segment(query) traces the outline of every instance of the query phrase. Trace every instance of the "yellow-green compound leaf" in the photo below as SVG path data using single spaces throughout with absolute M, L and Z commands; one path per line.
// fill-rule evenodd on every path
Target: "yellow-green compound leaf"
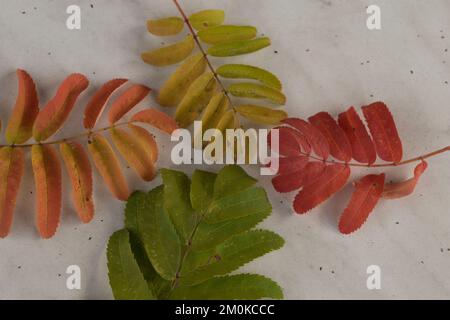
M 284 244 L 284 240 L 278 235 L 270 231 L 264 230 L 253 230 L 235 236 L 229 239 L 215 248 L 210 254 L 210 259 L 203 265 L 191 272 L 181 275 L 180 285 L 195 285 L 215 276 L 224 275 L 237 269 L 249 262 L 274 250 L 281 248 Z
M 151 65 L 158 66 L 165 66 L 175 64 L 185 59 L 190 55 L 193 50 L 195 45 L 194 38 L 190 35 L 183 40 L 181 42 L 148 52 L 144 52 L 141 56 L 143 61 Z
M 102 135 L 96 134 L 90 140 L 88 146 L 89 151 L 96 167 L 110 191 L 116 198 L 123 201 L 127 200 L 130 194 L 127 183 L 120 167 L 119 162 L 115 154 L 108 141 Z
M 269 87 L 279 90 L 282 90 L 282 85 L 279 79 L 272 73 L 264 69 L 253 66 L 241 64 L 230 64 L 221 66 L 216 70 L 217 74 L 224 78 L 239 79 L 252 79 L 257 80 Z
M 150 289 L 141 271 L 132 251 L 130 243 L 130 236 L 128 230 L 121 230 L 114 233 L 109 239 L 107 252 L 108 266 L 108 273 L 110 285 L 112 289 L 115 300 L 146 300 L 155 299 L 154 295 Z
M 202 215 L 207 212 L 208 207 L 212 200 L 213 196 L 214 185 L 217 175 L 213 173 L 199 170 L 197 170 L 193 173 L 190 189 L 190 199 L 192 206 L 196 211 L 201 213 Z
M 161 173 L 164 185 L 164 205 L 165 209 L 169 215 L 174 226 L 183 242 L 186 243 L 193 230 L 196 216 L 190 202 L 190 182 L 188 177 L 183 173 L 178 171 L 166 169 L 161 169 Z
M 228 165 L 223 168 L 218 174 L 217 178 L 214 184 L 214 198 L 217 199 L 236 193 L 246 190 L 253 186 L 257 183 L 256 179 L 248 175 L 240 166 L 236 165 Z
M 236 111 L 241 115 L 246 118 L 254 122 L 261 124 L 275 125 L 278 124 L 288 116 L 286 112 L 282 110 L 275 110 L 271 108 L 261 106 L 249 105 L 243 105 L 236 107 Z
M 204 10 L 193 14 L 189 17 L 189 21 L 192 26 L 197 30 L 201 30 L 223 24 L 225 17 L 225 12 L 222 10 Z
M 184 22 L 181 18 L 177 17 L 170 17 L 156 20 L 147 20 L 147 28 L 150 33 L 159 36 L 170 36 L 178 34 L 182 31 L 184 26 Z
M 276 89 L 262 85 L 254 83 L 238 83 L 228 86 L 228 92 L 234 96 L 238 97 L 258 99 L 267 99 L 277 104 L 282 105 L 286 104 L 286 98 L 284 94 L 280 91 Z
M 204 108 L 207 105 L 215 91 L 216 87 L 216 81 L 213 73 L 209 72 L 197 78 L 191 85 L 187 91 L 186 94 L 181 101 L 176 110 L 175 119 L 181 127 L 186 127 L 190 125 L 195 119 L 197 119 Z
M 178 69 L 172 74 L 159 91 L 158 99 L 158 103 L 163 106 L 168 107 L 176 106 L 181 101 L 192 82 L 205 72 L 207 63 L 202 53 L 193 55 L 184 61 Z
M 198 35 L 203 42 L 210 44 L 217 44 L 225 42 L 235 41 L 242 40 L 249 40 L 255 38 L 257 34 L 257 30 L 255 27 L 249 26 L 222 25 L 206 29 L 199 31 Z
M 236 275 L 213 278 L 195 286 L 180 286 L 173 291 L 169 299 L 180 300 L 186 299 L 195 300 L 216 300 L 247 299 L 251 300 L 264 298 L 283 299 L 283 294 L 282 290 L 277 283 L 261 275 L 247 274 L 239 274 L 241 275 Z
M 137 231 L 149 258 L 154 268 L 160 276 L 167 280 L 174 280 L 181 258 L 181 250 L 180 241 L 176 231 L 167 213 L 164 208 L 163 200 L 163 185 L 154 189 L 147 194 L 139 192 L 134 193 L 130 198 L 127 204 L 126 221 L 127 226 L 134 225 L 134 231 Z
M 251 40 L 245 40 L 229 42 L 215 45 L 211 46 L 208 50 L 208 54 L 212 56 L 219 57 L 225 57 L 241 55 L 251 53 L 262 49 L 266 47 L 270 46 L 271 42 L 269 38 L 265 37 Z

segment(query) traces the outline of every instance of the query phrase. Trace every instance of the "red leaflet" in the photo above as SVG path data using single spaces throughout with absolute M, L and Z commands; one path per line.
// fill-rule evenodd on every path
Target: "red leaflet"
M 338 122 L 341 128 L 344 130 L 351 145 L 352 149 L 353 158 L 357 161 L 361 163 L 365 163 L 370 164 L 374 163 L 376 159 L 376 152 L 372 140 L 367 131 L 365 126 L 357 113 L 354 108 L 355 107 L 350 107 L 348 110 L 340 114 L 339 113 Z
M 348 166 L 337 164 L 328 165 L 320 176 L 315 179 L 315 181 L 303 188 L 296 196 L 294 202 L 294 209 L 296 213 L 303 214 L 307 212 L 323 202 L 337 192 L 344 186 L 348 179 L 350 174 L 350 170 Z
M 277 127 L 273 129 L 279 130 L 279 154 L 285 156 L 296 156 L 302 153 L 302 152 L 308 154 L 311 152 L 311 147 L 303 135 L 296 130 L 292 128 L 288 127 Z M 268 143 L 271 147 L 271 131 L 268 136 Z
M 362 107 L 363 112 L 365 117 L 375 144 L 376 150 L 380 158 L 386 161 L 390 161 L 397 163 L 401 161 L 402 157 L 402 144 L 393 118 L 387 106 L 382 102 L 376 102 L 370 105 Z
M 384 173 L 379 175 L 368 175 L 364 177 L 356 183 L 356 188 L 347 207 L 344 211 L 339 222 L 339 229 L 342 234 L 349 234 L 359 229 L 365 222 L 379 200 L 383 191 L 385 177 Z
M 95 125 L 99 117 L 100 117 L 109 98 L 113 93 L 113 92 L 126 82 L 129 80 L 125 79 L 114 79 L 105 83 L 94 95 L 89 102 L 85 109 L 84 118 L 84 127 L 87 129 L 92 129 Z
M 308 163 L 309 159 L 305 156 L 295 156 L 293 157 L 279 158 L 279 167 L 278 174 L 281 175 L 287 174 L 303 169 Z
M 320 112 L 315 115 L 309 118 L 309 122 L 322 132 L 322 133 L 327 139 L 330 147 L 331 155 L 335 158 L 342 161 L 347 162 L 351 160 L 352 156 L 352 149 L 350 143 L 347 138 L 345 132 L 340 128 L 336 122 L 329 113 L 325 112 Z
M 386 199 L 395 199 L 404 197 L 409 195 L 413 193 L 418 182 L 420 177 L 427 168 L 428 165 L 427 162 L 423 161 L 415 167 L 414 173 L 414 177 L 403 182 L 387 184 L 384 189 L 384 191 L 381 196 Z
M 301 132 L 304 136 L 318 157 L 325 159 L 329 158 L 330 150 L 328 142 L 325 136 L 316 128 L 307 122 L 301 119 L 295 118 L 289 118 L 282 121 L 282 122 L 291 126 L 295 128 Z
M 314 182 L 324 171 L 326 167 L 325 163 L 316 161 L 314 162 L 309 162 L 305 169 L 305 173 L 303 178 L 303 182 L 302 186 L 307 186 Z
M 272 179 L 272 183 L 275 190 L 280 193 L 286 193 L 291 192 L 300 188 L 301 188 L 303 181 L 303 179 L 305 172 L 304 170 L 300 170 L 298 171 L 292 172 L 288 174 L 284 174 L 280 175 L 277 176 Z

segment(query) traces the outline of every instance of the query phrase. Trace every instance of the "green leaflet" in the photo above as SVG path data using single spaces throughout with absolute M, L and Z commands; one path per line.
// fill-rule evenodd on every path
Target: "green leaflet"
M 189 273 L 183 274 L 182 272 L 180 283 L 184 285 L 192 285 L 200 283 L 214 276 L 223 275 L 238 269 L 240 267 L 249 262 L 274 250 L 281 248 L 285 241 L 279 236 L 271 231 L 261 230 L 253 230 L 234 236 L 216 247 L 213 251 L 208 253 L 210 258 L 201 266 Z
M 222 66 L 217 69 L 217 74 L 224 78 L 239 79 L 250 79 L 257 80 L 266 85 L 275 89 L 280 90 L 282 89 L 282 85 L 279 79 L 272 73 L 264 69 L 253 66 L 241 64 L 228 64 Z
M 155 20 L 147 20 L 147 28 L 149 32 L 155 35 L 160 36 L 170 36 L 175 35 L 179 33 L 183 30 L 184 26 L 184 22 L 181 18 L 177 17 L 171 17 Z
M 225 15 L 224 11 L 220 10 L 204 10 L 193 14 L 189 17 L 189 21 L 193 27 L 197 30 L 202 30 L 211 27 L 217 26 L 223 24 L 225 19 Z
M 217 44 L 225 42 L 235 41 L 242 40 L 249 40 L 255 38 L 257 34 L 257 28 L 250 26 L 223 25 L 205 29 L 198 32 L 199 38 L 204 42 L 210 44 Z
M 282 292 L 278 285 L 272 281 L 259 275 L 240 275 L 225 277 L 220 277 L 261 256 L 282 246 L 284 242 L 282 238 L 268 230 L 250 230 L 271 213 L 271 207 L 264 190 L 254 186 L 256 180 L 250 177 L 239 166 L 225 166 L 218 174 L 202 171 L 195 171 L 191 180 L 182 172 L 166 169 L 162 170 L 163 184 L 148 193 L 135 191 L 129 199 L 125 211 L 125 229 L 116 233 L 111 237 L 108 249 L 108 263 L 110 282 L 116 298 L 198 299 L 204 295 L 211 298 L 230 299 L 282 298 Z
M 237 83 L 229 86 L 228 91 L 233 95 L 239 97 L 251 98 L 260 99 L 267 99 L 277 104 L 282 105 L 286 104 L 286 98 L 284 94 L 278 90 L 263 85 L 252 83 Z
M 107 253 L 110 285 L 113 290 L 114 298 L 118 300 L 142 300 L 155 299 L 155 297 L 149 288 L 142 274 L 131 250 L 129 239 L 129 234 L 127 230 L 121 230 L 114 233 L 109 240 L 108 245 Z
M 160 48 L 155 50 L 142 53 L 141 57 L 143 61 L 151 65 L 160 67 L 175 64 L 186 59 L 190 55 L 194 48 L 195 44 L 193 36 L 189 35 L 183 40 L 175 44 Z
M 213 45 L 208 50 L 208 54 L 212 56 L 219 57 L 227 57 L 241 55 L 250 53 L 255 52 L 264 48 L 270 46 L 271 42 L 269 38 L 265 37 L 251 40 L 247 40 L 235 41 Z
M 283 299 L 282 289 L 273 281 L 265 277 L 259 275 L 245 274 L 241 274 L 239 275 L 227 276 L 215 278 L 194 286 L 185 286 L 176 288 L 172 293 L 170 299 L 215 300 L 225 299 L 223 300 L 240 299 L 251 300 L 264 298 Z
M 243 105 L 236 107 L 236 111 L 241 115 L 246 118 L 251 120 L 256 123 L 274 125 L 280 124 L 282 120 L 286 119 L 288 116 L 286 112 L 282 110 L 275 110 L 271 108 L 261 106 L 251 105 Z

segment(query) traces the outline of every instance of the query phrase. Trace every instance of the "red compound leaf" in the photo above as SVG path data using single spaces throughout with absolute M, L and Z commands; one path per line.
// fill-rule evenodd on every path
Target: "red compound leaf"
M 378 156 L 383 160 L 396 163 L 400 162 L 402 158 L 402 144 L 393 118 L 387 106 L 382 102 L 375 102 L 375 103 L 362 107 L 362 109 L 372 136 Z
M 355 184 L 356 188 L 347 207 L 344 211 L 339 222 L 339 231 L 344 234 L 349 234 L 359 229 L 365 222 L 372 211 L 375 207 L 379 200 L 383 191 L 385 177 L 384 173 L 379 175 L 367 175 Z
M 427 168 L 428 166 L 427 162 L 423 161 L 415 167 L 414 173 L 414 177 L 402 182 L 387 184 L 384 189 L 382 196 L 385 199 L 396 199 L 400 198 L 405 197 L 413 193 L 418 182 L 421 176 Z
M 352 151 L 351 146 L 344 131 L 340 128 L 336 122 L 329 113 L 325 112 L 320 112 L 315 115 L 309 118 L 310 123 L 320 130 L 323 135 L 327 138 L 330 148 L 331 155 L 337 159 L 345 162 L 349 162 L 352 158 Z
M 330 148 L 328 142 L 326 138 L 319 130 L 309 123 L 301 119 L 297 118 L 289 118 L 282 121 L 282 122 L 291 126 L 298 130 L 306 139 L 311 146 L 314 151 L 316 155 L 324 159 L 328 158 L 330 154 Z
M 370 136 L 366 129 L 364 124 L 357 113 L 353 106 L 348 109 L 348 110 L 340 114 L 339 113 L 338 122 L 341 128 L 344 130 L 351 145 L 352 149 L 353 158 L 357 161 L 361 163 L 371 164 L 376 161 L 376 153 L 374 145 Z
M 321 175 L 315 179 L 315 181 L 304 187 L 296 196 L 294 202 L 294 210 L 299 214 L 303 214 L 309 211 L 328 199 L 342 188 L 348 180 L 350 173 L 349 167 L 341 164 L 333 164 L 327 166 Z

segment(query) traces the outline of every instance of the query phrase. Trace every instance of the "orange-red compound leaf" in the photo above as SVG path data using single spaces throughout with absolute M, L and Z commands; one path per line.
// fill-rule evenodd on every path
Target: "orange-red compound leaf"
M 383 191 L 384 186 L 385 174 L 381 174 L 379 175 L 367 175 L 355 184 L 356 188 L 347 207 L 344 211 L 339 222 L 339 231 L 344 234 L 349 234 L 359 229 L 363 225 L 378 202 Z
M 152 108 L 150 108 L 137 113 L 131 118 L 131 122 L 139 122 L 148 124 L 153 126 L 165 132 L 170 134 L 178 128 L 178 127 L 174 119 L 173 119 L 166 114 L 162 112 Z
M 302 169 L 308 164 L 309 158 L 305 156 L 293 156 L 295 157 L 291 157 L 279 158 L 279 167 L 278 174 L 282 175 L 285 174 L 291 173 Z
M 150 93 L 151 89 L 145 86 L 141 85 L 133 85 L 120 96 L 112 105 L 108 115 L 109 121 L 112 125 L 118 121 L 128 112 L 146 97 Z
M 340 126 L 345 132 L 350 143 L 352 147 L 353 158 L 357 161 L 361 163 L 372 164 L 376 161 L 376 153 L 374 145 L 372 140 L 364 124 L 354 108 L 355 107 L 350 107 L 348 110 L 340 114 L 339 113 L 338 122 Z
M 16 201 L 17 196 L 20 188 L 20 185 L 24 170 L 24 153 L 21 148 L 4 147 L 0 149 L 0 237 L 3 238 L 9 234 L 11 228 Z
M 119 151 L 122 156 L 127 162 L 139 175 L 142 179 L 146 181 L 150 181 L 154 179 L 156 172 L 151 154 L 146 151 L 141 143 L 133 136 L 122 129 L 118 128 L 114 128 L 110 130 L 112 139 L 116 147 Z
M 92 129 L 95 125 L 101 115 L 108 100 L 113 93 L 117 89 L 129 80 L 125 79 L 114 79 L 105 83 L 94 95 L 89 102 L 85 109 L 84 116 L 84 127 L 87 129 Z
M 414 177 L 403 182 L 387 184 L 384 189 L 382 196 L 385 199 L 396 199 L 400 198 L 405 197 L 413 193 L 418 182 L 421 176 L 427 168 L 428 166 L 427 162 L 423 161 L 415 167 L 414 173 Z
M 58 90 L 55 96 L 39 113 L 34 124 L 33 133 L 35 140 L 39 142 L 44 141 L 53 135 L 64 123 L 72 110 L 79 95 L 88 87 L 89 81 L 84 75 L 78 74 L 72 74 L 63 81 Z
M 36 223 L 38 231 L 41 237 L 45 239 L 51 238 L 56 232 L 60 220 L 62 191 L 61 180 L 61 165 L 56 151 L 51 145 L 34 145 L 32 148 L 32 165 L 34 174 L 36 193 L 36 204 L 37 208 Z
M 297 118 L 289 118 L 282 121 L 282 122 L 291 126 L 295 128 L 300 131 L 307 140 L 316 154 L 320 157 L 324 159 L 328 159 L 330 152 L 330 148 L 328 142 L 326 138 L 319 130 L 309 123 L 301 119 Z
M 385 161 L 390 161 L 397 163 L 401 161 L 402 157 L 402 144 L 393 118 L 387 106 L 382 102 L 376 102 L 370 105 L 362 107 L 363 112 L 372 136 L 378 156 Z
M 294 210 L 299 214 L 303 214 L 314 208 L 326 200 L 341 189 L 344 186 L 348 179 L 350 174 L 350 167 L 338 164 L 333 164 L 327 166 L 321 175 L 315 179 L 315 181 L 304 187 L 296 196 L 294 202 Z
M 295 156 L 301 154 L 301 153 L 310 154 L 311 150 L 311 147 L 304 136 L 298 131 L 290 127 L 283 126 L 285 127 L 276 127 L 271 130 L 279 130 L 279 154 L 285 156 Z M 271 147 L 271 131 L 268 136 L 268 143 Z
M 18 94 L 16 103 L 6 129 L 6 139 L 9 144 L 21 144 L 26 142 L 32 135 L 33 124 L 39 112 L 39 102 L 35 84 L 32 78 L 26 71 L 18 69 L 16 73 L 18 80 Z
M 127 125 L 130 129 L 133 137 L 141 146 L 148 154 L 152 161 L 152 163 L 156 163 L 158 159 L 159 153 L 157 144 L 155 139 L 152 134 L 151 134 L 146 130 L 145 129 L 135 125 L 131 124 Z
M 94 215 L 94 206 L 92 194 L 93 190 L 92 173 L 92 169 L 86 152 L 82 145 L 76 142 L 69 142 L 60 144 L 60 150 L 68 173 L 71 179 L 72 189 L 72 199 L 77 213 L 80 219 L 83 223 L 87 223 L 91 221 Z
M 325 112 L 320 112 L 315 115 L 309 118 L 309 122 L 319 130 L 326 137 L 330 147 L 330 151 L 332 156 L 337 159 L 343 161 L 347 162 L 351 160 L 352 156 L 352 149 L 350 144 L 344 131 L 338 126 L 337 122 L 333 119 L 329 113 Z
M 92 157 L 96 167 L 110 191 L 118 200 L 126 201 L 130 194 L 129 188 L 122 172 L 117 158 L 108 141 L 101 135 L 98 134 L 91 137 L 88 145 L 88 149 Z

